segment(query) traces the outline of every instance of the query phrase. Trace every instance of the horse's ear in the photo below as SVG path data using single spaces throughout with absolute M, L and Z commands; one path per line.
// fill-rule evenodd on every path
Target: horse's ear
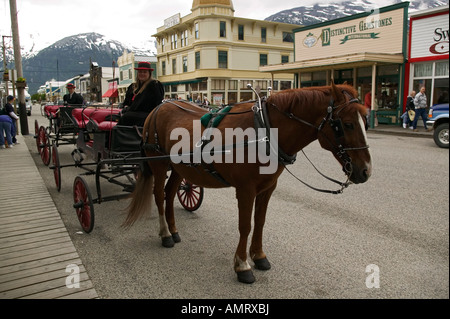
M 335 85 L 334 81 L 331 81 L 331 93 L 332 97 L 336 104 L 342 101 L 345 101 L 345 99 L 343 96 L 342 92 L 340 92 L 339 88 Z

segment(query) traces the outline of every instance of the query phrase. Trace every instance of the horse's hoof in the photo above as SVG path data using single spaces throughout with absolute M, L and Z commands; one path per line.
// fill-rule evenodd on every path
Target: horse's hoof
M 180 238 L 178 231 L 177 233 L 173 233 L 172 236 L 173 239 L 175 243 L 177 243 L 181 242 L 181 236 Z
M 237 273 L 238 281 L 242 283 L 249 284 L 251 284 L 255 282 L 255 277 L 253 276 L 253 272 L 250 270 L 246 270 L 248 271 L 235 272 Z
M 170 248 L 174 247 L 175 243 L 173 238 L 171 237 L 173 236 L 168 236 L 170 237 L 162 237 L 162 246 L 166 248 Z
M 262 258 L 264 259 L 254 260 L 255 266 L 256 269 L 265 271 L 271 269 L 271 265 L 267 258 Z

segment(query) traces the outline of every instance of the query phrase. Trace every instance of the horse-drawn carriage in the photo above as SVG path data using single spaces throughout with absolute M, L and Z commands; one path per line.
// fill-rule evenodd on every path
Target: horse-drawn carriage
M 125 175 L 133 181 L 131 190 L 125 185 L 123 190 L 133 191 L 124 226 L 130 226 L 148 211 L 154 197 L 158 210 L 162 243 L 163 247 L 172 247 L 181 240 L 175 222 L 173 201 L 183 181 L 189 180 L 199 187 L 221 188 L 234 186 L 238 203 L 239 221 L 239 241 L 234 257 L 234 269 L 240 282 L 251 283 L 255 281 L 249 259 L 253 260 L 255 269 L 269 270 L 271 265 L 263 249 L 263 231 L 268 204 L 277 184 L 277 180 L 288 165 L 294 163 L 297 153 L 317 139 L 324 150 L 329 150 L 342 167 L 347 182 L 339 182 L 327 177 L 330 181 L 338 183 L 342 189 L 335 191 L 312 189 L 339 195 L 350 184 L 364 183 L 371 177 L 372 165 L 365 129 L 367 109 L 359 103 L 356 92 L 352 86 L 333 86 L 282 91 L 267 98 L 238 103 L 227 108 L 229 112 L 210 115 L 208 111 L 186 101 L 167 101 L 159 105 L 148 117 L 142 130 L 128 127 L 125 134 L 133 134 L 139 142 L 139 149 L 123 152 L 115 147 L 116 139 L 120 140 L 120 127 L 116 125 L 103 139 L 97 138 L 94 131 L 84 130 L 78 133 L 77 142 L 80 153 L 85 153 L 90 140 L 82 136 L 94 134 L 94 140 L 92 144 L 95 168 L 88 173 L 96 175 L 98 198 L 93 200 L 85 180 L 80 176 L 76 177 L 74 184 L 74 205 L 83 228 L 87 231 L 92 230 L 93 218 L 93 204 L 107 200 L 101 194 L 99 179 L 106 176 L 105 165 L 110 168 L 107 172 L 118 176 Z M 263 150 L 260 158 L 253 157 L 246 153 L 240 158 L 237 150 L 248 150 L 255 145 Z M 225 139 L 230 128 L 242 133 L 241 138 Z M 179 149 L 179 139 L 187 136 L 188 152 Z M 107 140 L 111 143 L 105 154 L 96 149 L 96 145 L 103 145 Z M 250 246 L 248 251 L 248 237 L 252 228 L 252 215 L 254 228 Z M 55 159 L 53 168 L 58 176 L 61 167 Z M 203 154 L 210 159 L 218 154 L 218 161 L 204 161 Z M 225 142 L 221 145 L 209 147 L 215 143 Z M 200 161 L 196 162 L 196 154 L 200 154 Z M 223 160 L 231 154 L 231 161 Z M 132 177 L 138 171 L 138 179 Z M 115 181 L 113 177 L 108 177 L 108 181 Z M 256 134 L 250 136 L 252 129 Z M 168 169 L 171 173 L 167 180 Z M 205 117 L 210 119 L 203 123 Z M 264 155 L 270 158 L 266 161 Z
M 49 120 L 49 126 L 46 128 L 35 123 L 36 129 L 36 141 L 38 150 L 45 165 L 53 164 L 48 167 L 53 170 L 54 178 L 58 193 L 61 189 L 61 169 L 69 167 L 76 167 L 85 171 L 74 179 L 73 187 L 74 207 L 83 230 L 88 233 L 93 230 L 95 217 L 94 212 L 94 204 L 118 200 L 128 197 L 133 190 L 143 163 L 149 159 L 142 156 L 140 145 L 142 140 L 141 132 L 143 128 L 118 125 L 119 109 L 106 106 L 87 107 L 77 106 L 52 106 L 44 108 L 46 116 Z M 203 197 L 203 189 L 184 179 L 179 185 L 178 196 L 180 202 L 185 209 L 192 212 L 200 207 Z M 69 164 L 61 164 L 58 149 L 59 145 L 73 144 L 75 147 L 71 154 L 73 162 Z M 116 185 L 122 188 L 122 192 L 114 195 L 103 196 L 101 181 L 106 181 L 110 184 Z M 97 198 L 93 197 L 88 184 L 84 176 L 95 176 Z

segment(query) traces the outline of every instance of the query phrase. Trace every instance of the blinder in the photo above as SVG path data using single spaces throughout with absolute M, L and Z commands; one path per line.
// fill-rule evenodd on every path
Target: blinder
M 320 132 L 324 125 L 327 119 L 329 123 L 334 134 L 336 144 L 329 141 L 331 145 L 335 148 L 335 153 L 343 162 L 343 168 L 348 177 L 352 174 L 353 168 L 352 162 L 351 158 L 347 152 L 361 150 L 370 148 L 366 145 L 361 147 L 346 148 L 343 146 L 345 133 L 342 121 L 339 117 L 336 119 L 333 118 L 333 111 L 337 110 L 336 115 L 337 117 L 341 111 L 352 103 L 356 103 L 360 101 L 353 97 L 345 91 L 342 92 L 348 97 L 348 101 L 340 105 L 336 106 L 334 105 L 334 101 L 335 100 L 331 99 L 329 104 L 327 117 L 325 117 L 318 130 Z
M 333 120 L 331 118 L 330 123 L 330 124 L 332 128 L 335 135 L 335 138 L 338 140 L 342 139 L 344 136 L 344 131 L 341 119 Z

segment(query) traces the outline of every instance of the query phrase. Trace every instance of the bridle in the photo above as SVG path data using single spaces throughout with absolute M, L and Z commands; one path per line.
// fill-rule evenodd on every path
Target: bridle
M 335 191 L 325 190 L 316 188 L 302 181 L 289 171 L 287 165 L 295 163 L 296 159 L 296 155 L 290 156 L 278 148 L 278 152 L 279 160 L 290 174 L 305 185 L 317 191 L 334 194 L 340 194 L 351 184 L 350 179 L 353 172 L 353 168 L 352 159 L 347 152 L 369 149 L 369 145 L 357 147 L 343 147 L 345 132 L 341 120 L 338 116 L 342 110 L 351 104 L 359 102 L 357 98 L 352 97 L 347 91 L 342 92 L 348 97 L 347 101 L 335 107 L 333 98 L 331 99 L 325 116 L 318 127 L 294 115 L 293 110 L 285 111 L 280 109 L 277 105 L 270 103 L 264 98 L 258 98 L 259 105 L 254 106 L 255 118 L 260 118 L 259 123 L 266 128 L 269 139 L 269 144 L 273 147 L 270 142 L 270 125 L 267 110 L 267 104 L 271 105 L 278 111 L 294 121 L 304 124 L 317 130 L 318 134 L 322 134 L 331 146 L 335 155 L 342 161 L 343 168 L 348 180 L 344 183 L 337 181 L 321 173 L 309 159 L 303 151 L 302 152 L 319 174 L 331 181 L 340 185 L 342 189 Z M 334 132 L 335 142 L 331 141 L 323 131 L 323 129 L 328 122 Z M 332 115 L 336 112 L 336 118 Z

